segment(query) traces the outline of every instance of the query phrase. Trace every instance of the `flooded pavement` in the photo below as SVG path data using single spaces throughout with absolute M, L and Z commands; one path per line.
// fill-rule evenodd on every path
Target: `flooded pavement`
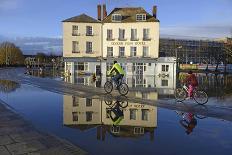
M 137 86 L 127 98 L 119 96 L 117 92 L 112 95 L 104 95 L 98 88 L 80 87 L 79 85 L 67 84 L 49 79 L 43 79 L 30 77 L 21 78 L 15 77 L 15 81 L 20 81 L 20 87 L 17 87 L 11 91 L 4 92 L 0 92 L 0 98 L 16 111 L 33 124 L 39 130 L 47 133 L 51 133 L 61 138 L 66 139 L 72 143 L 77 145 L 91 154 L 168 154 L 230 154 L 232 147 L 232 131 L 232 114 L 230 106 L 232 100 L 230 96 L 225 94 L 222 99 L 216 96 L 210 98 L 209 103 L 205 106 L 197 106 L 194 102 L 190 101 L 182 103 L 176 103 L 171 94 L 168 88 L 154 88 L 142 89 Z M 19 75 L 23 77 L 23 73 Z

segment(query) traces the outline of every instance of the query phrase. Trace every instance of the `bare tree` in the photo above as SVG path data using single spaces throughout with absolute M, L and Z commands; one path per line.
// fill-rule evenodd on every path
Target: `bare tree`
M 0 65 L 23 65 L 24 63 L 24 57 L 21 50 L 16 46 L 12 43 L 8 42 L 2 42 L 4 43 L 0 44 Z

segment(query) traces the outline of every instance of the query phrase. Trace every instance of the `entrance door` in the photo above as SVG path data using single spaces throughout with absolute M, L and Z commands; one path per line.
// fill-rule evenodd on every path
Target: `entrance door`
M 96 65 L 96 75 L 101 75 L 101 66 L 100 65 Z

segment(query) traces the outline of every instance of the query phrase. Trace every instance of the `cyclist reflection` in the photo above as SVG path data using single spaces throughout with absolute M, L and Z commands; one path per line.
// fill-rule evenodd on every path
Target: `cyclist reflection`
M 194 131 L 192 130 L 196 127 L 197 123 L 197 119 L 193 116 L 195 115 L 191 113 L 182 113 L 182 120 L 180 120 L 180 124 L 186 129 L 185 133 L 186 131 L 186 135 L 187 133 L 188 135 Z
M 113 103 L 112 101 L 106 101 L 105 99 L 105 103 L 110 107 L 107 110 L 107 114 L 111 119 L 113 123 L 113 126 L 119 125 L 122 120 L 123 120 L 124 116 L 123 108 L 126 108 L 128 105 L 128 100 L 127 102 L 125 96 L 119 96 L 116 100 L 114 104 Z

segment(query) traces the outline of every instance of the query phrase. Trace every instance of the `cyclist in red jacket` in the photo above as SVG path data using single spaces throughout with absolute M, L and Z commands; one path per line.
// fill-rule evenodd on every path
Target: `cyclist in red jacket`
M 192 95 L 192 93 L 196 86 L 197 87 L 198 86 L 198 82 L 196 77 L 195 74 L 193 74 L 191 70 L 188 72 L 188 75 L 186 79 L 185 80 L 186 84 L 187 82 L 188 88 L 188 100 Z

